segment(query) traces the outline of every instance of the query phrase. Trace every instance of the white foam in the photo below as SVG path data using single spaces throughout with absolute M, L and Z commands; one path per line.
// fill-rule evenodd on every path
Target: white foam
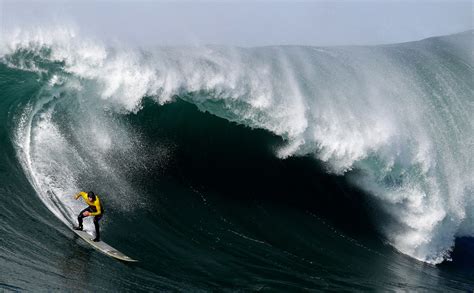
M 36 50 L 46 46 L 52 49 L 51 59 L 65 62 L 64 70 L 93 84 L 104 106 L 117 111 L 137 112 L 141 108 L 143 96 L 153 96 L 158 103 L 168 103 L 177 95 L 218 116 L 252 127 L 266 129 L 288 140 L 288 144 L 276 152 L 281 157 L 311 154 L 326 162 L 331 172 L 342 174 L 354 169 L 360 170 L 362 175 L 353 177 L 355 184 L 370 192 L 379 206 L 391 219 L 380 223 L 380 229 L 397 249 L 420 260 L 436 263 L 447 257 L 456 235 L 474 236 L 472 192 L 473 188 L 472 144 L 465 141 L 474 136 L 467 97 L 473 97 L 462 87 L 457 88 L 459 77 L 441 64 L 449 60 L 437 60 L 437 56 L 417 47 L 412 50 L 427 71 L 421 75 L 410 61 L 411 56 L 401 50 L 394 58 L 389 48 L 328 48 L 322 49 L 300 48 L 262 48 L 248 49 L 205 47 L 187 48 L 159 48 L 150 52 L 127 48 L 108 49 L 99 42 L 80 37 L 77 33 L 68 29 L 55 29 L 32 32 L 15 32 L 1 48 L 11 53 L 21 48 Z M 106 127 L 88 129 L 100 150 L 95 158 L 107 170 L 107 164 L 103 160 L 103 153 L 117 146 Z M 31 170 L 32 166 L 26 159 L 25 169 Z M 49 128 L 54 139 L 54 128 Z M 472 83 L 467 88 L 472 91 Z
M 61 220 L 69 226 L 68 220 L 75 218 L 73 210 L 78 205 L 72 199 L 72 195 L 78 191 L 72 175 L 68 171 L 63 169 L 64 159 L 68 158 L 61 155 L 65 151 L 73 153 L 75 164 L 80 164 L 81 161 L 63 140 L 57 129 L 51 121 L 51 111 L 44 112 L 40 114 L 42 107 L 47 103 L 51 101 L 50 99 L 42 99 L 35 104 L 32 104 L 24 109 L 22 116 L 20 117 L 16 135 L 14 140 L 16 144 L 19 158 L 29 180 L 46 206 Z M 53 201 L 58 201 L 63 204 L 59 206 L 52 204 Z M 32 121 L 35 117 L 39 119 L 37 122 Z

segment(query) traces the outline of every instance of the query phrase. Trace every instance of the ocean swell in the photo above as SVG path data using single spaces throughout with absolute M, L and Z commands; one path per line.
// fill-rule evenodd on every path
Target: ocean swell
M 472 154 L 474 131 L 472 119 L 474 88 L 473 81 L 472 32 L 408 43 L 382 46 L 329 48 L 286 46 L 243 48 L 210 46 L 202 47 L 166 47 L 147 50 L 123 47 L 110 48 L 98 41 L 81 36 L 73 30 L 53 28 L 30 31 L 15 31 L 0 44 L 2 61 L 12 67 L 34 71 L 48 82 L 39 96 L 33 98 L 18 119 L 16 136 L 17 152 L 25 172 L 45 204 L 64 220 L 74 202 L 64 202 L 63 196 L 76 189 L 76 181 L 87 176 L 83 170 L 114 170 L 114 177 L 102 179 L 120 195 L 127 195 L 127 170 L 116 172 L 118 167 L 138 162 L 143 155 L 160 154 L 157 162 L 166 156 L 166 150 L 152 151 L 134 131 L 116 119 L 117 115 L 140 112 L 145 97 L 150 97 L 159 104 L 171 103 L 178 97 L 196 105 L 200 110 L 254 128 L 265 129 L 285 139 L 288 143 L 274 154 L 282 159 L 292 156 L 312 155 L 325 164 L 328 172 L 346 176 L 356 185 L 370 193 L 375 222 L 389 243 L 402 252 L 422 261 L 436 264 L 448 259 L 456 236 L 474 236 L 473 169 Z M 73 116 L 77 110 L 81 115 L 66 122 L 58 118 L 65 112 Z M 111 163 L 109 158 L 127 158 L 125 162 Z M 52 196 L 64 207 L 54 208 Z M 87 166 L 92 160 L 98 166 Z

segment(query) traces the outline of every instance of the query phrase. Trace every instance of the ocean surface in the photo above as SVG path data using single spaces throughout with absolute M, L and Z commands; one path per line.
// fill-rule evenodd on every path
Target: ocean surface
M 465 292 L 474 290 L 474 108 L 473 31 L 414 42 L 381 46 L 331 47 L 281 46 L 246 48 L 218 46 L 137 48 L 122 45 L 110 46 L 66 28 L 39 29 L 12 32 L 0 40 L 0 198 L 3 206 L 0 216 L 0 291 L 101 291 L 106 292 L 141 291 L 400 291 Z M 92 190 L 100 196 L 107 211 L 101 222 L 103 240 L 139 262 L 134 264 L 121 263 L 92 249 L 69 229 L 85 204 L 72 198 L 76 192 Z M 86 219 L 86 229 L 93 230 L 91 219 Z

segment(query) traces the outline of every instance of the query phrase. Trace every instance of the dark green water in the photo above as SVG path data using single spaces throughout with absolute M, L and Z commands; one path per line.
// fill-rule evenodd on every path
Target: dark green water
M 253 128 L 224 119 L 198 109 L 218 107 L 222 111 L 222 105 L 196 102 L 198 93 L 192 91 L 175 98 L 173 103 L 159 105 L 150 97 L 144 98 L 137 112 L 118 111 L 98 100 L 90 101 L 88 97 L 96 90 L 88 79 L 76 79 L 62 71 L 63 63 L 49 63 L 41 58 L 34 63 L 49 69 L 45 72 L 28 71 L 0 64 L 0 196 L 4 208 L 0 218 L 0 289 L 7 291 L 200 291 L 431 291 L 468 291 L 474 288 L 474 259 L 472 237 L 457 237 L 452 261 L 434 265 L 419 261 L 396 250 L 387 239 L 379 223 L 393 220 L 373 197 L 349 180 L 360 171 L 356 168 L 342 176 L 328 172 L 327 163 L 311 154 L 278 158 L 275 154 L 288 140 L 267 130 Z M 96 252 L 75 236 L 66 225 L 84 205 L 70 200 L 75 189 L 92 190 L 101 195 L 107 211 L 102 222 L 103 240 L 140 262 L 134 264 L 122 263 Z M 68 84 L 48 85 L 56 73 L 82 84 L 81 90 Z M 11 58 L 30 60 L 38 57 L 19 52 Z

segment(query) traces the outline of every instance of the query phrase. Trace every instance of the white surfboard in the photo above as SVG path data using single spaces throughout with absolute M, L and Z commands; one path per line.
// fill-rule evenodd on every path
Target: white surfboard
M 138 262 L 138 261 L 131 258 L 122 253 L 109 245 L 102 241 L 96 242 L 92 241 L 92 236 L 86 232 L 72 229 L 73 231 L 85 241 L 97 250 L 104 254 L 117 259 L 128 262 Z

